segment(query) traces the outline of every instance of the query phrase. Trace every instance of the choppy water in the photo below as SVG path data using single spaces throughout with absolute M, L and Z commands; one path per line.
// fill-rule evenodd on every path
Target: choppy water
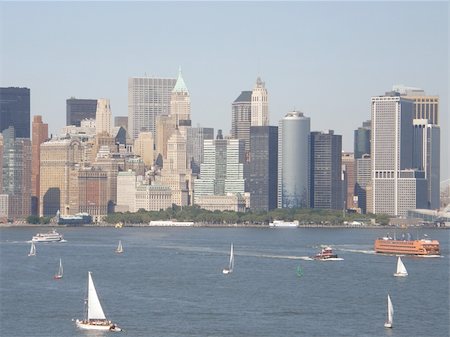
M 293 336 L 399 336 L 416 337 L 449 336 L 449 230 L 424 230 L 412 232 L 413 236 L 425 233 L 441 241 L 442 258 L 402 258 L 410 275 L 405 278 L 393 277 L 397 257 L 373 254 L 373 240 L 386 230 L 358 229 L 155 228 L 61 228 L 67 243 L 37 244 L 37 257 L 27 257 L 30 245 L 27 241 L 37 232 L 46 232 L 48 228 L 1 228 L 0 235 L 0 335 L 10 337 L 41 336 L 105 336 L 113 333 L 82 332 L 76 328 L 72 318 L 82 318 L 87 274 L 91 270 L 106 316 L 124 328 L 120 336 L 179 337 L 183 336 L 265 336 L 270 337 Z M 343 260 L 331 262 L 312 261 L 308 258 L 319 250 L 322 244 L 331 245 Z M 395 310 L 394 327 L 391 331 L 383 327 L 386 314 L 386 296 L 390 293 Z M 235 248 L 235 270 L 230 276 L 222 276 L 221 269 L 227 265 L 230 242 Z M 58 268 L 60 256 L 64 266 L 64 278 L 58 282 L 52 279 Z M 126 251 L 120 255 L 113 253 L 120 239 Z M 297 276 L 296 269 L 300 264 L 304 276 Z

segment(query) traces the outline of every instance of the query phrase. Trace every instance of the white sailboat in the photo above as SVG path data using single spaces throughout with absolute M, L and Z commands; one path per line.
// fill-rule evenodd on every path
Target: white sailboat
M 59 268 L 57 274 L 54 275 L 54 278 L 55 280 L 62 279 L 63 275 L 63 269 L 61 257 L 59 263 Z
M 234 264 L 234 253 L 233 244 L 231 244 L 230 253 L 230 258 L 228 267 L 223 269 L 223 274 L 229 274 L 233 272 Z
M 393 324 L 393 317 L 394 311 L 391 299 L 388 293 L 387 304 L 387 319 L 383 326 L 386 328 L 392 328 Z
M 118 246 L 116 250 L 116 253 L 123 253 L 123 247 L 120 239 L 118 245 Z
M 397 262 L 397 266 L 396 273 L 394 273 L 394 276 L 399 277 L 405 277 L 409 274 L 408 273 L 405 266 L 402 261 L 400 256 L 399 255 Z
M 120 327 L 108 320 L 106 318 L 101 305 L 92 279 L 91 272 L 88 272 L 88 279 L 87 292 L 88 296 L 85 302 L 85 318 L 82 320 L 76 320 L 76 325 L 81 329 L 91 330 L 114 331 L 121 331 Z
M 36 247 L 33 241 L 31 243 L 30 251 L 28 255 L 29 256 L 36 256 Z

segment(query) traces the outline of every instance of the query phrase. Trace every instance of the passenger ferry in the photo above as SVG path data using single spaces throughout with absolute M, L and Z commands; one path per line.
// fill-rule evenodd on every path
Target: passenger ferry
M 269 223 L 269 227 L 286 228 L 295 228 L 299 226 L 299 222 L 298 220 L 290 221 L 285 222 L 284 220 L 274 220 L 274 221 Z
M 32 242 L 60 242 L 64 240 L 62 235 L 57 232 L 56 231 L 54 228 L 53 230 L 47 233 L 39 233 L 32 237 Z
M 417 255 L 440 255 L 440 246 L 439 241 L 435 240 L 426 239 L 410 240 L 398 240 L 388 236 L 384 236 L 386 237 L 379 238 L 375 240 L 374 247 L 375 252 L 380 253 L 394 254 Z

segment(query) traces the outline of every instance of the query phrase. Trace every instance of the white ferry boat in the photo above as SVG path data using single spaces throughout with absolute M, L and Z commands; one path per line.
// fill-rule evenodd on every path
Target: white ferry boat
M 59 242 L 64 241 L 63 236 L 64 235 L 59 234 L 54 228 L 53 230 L 47 233 L 39 233 L 32 237 L 32 242 Z
M 274 220 L 274 221 L 269 223 L 270 228 L 271 227 L 282 228 L 295 228 L 299 226 L 299 220 L 289 221 L 286 222 L 282 220 Z

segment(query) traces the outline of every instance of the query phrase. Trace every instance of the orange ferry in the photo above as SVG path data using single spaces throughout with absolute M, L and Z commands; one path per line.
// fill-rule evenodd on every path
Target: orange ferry
M 421 255 L 440 255 L 440 248 L 439 241 L 435 240 L 426 239 L 412 240 L 397 240 L 390 237 L 383 237 L 375 240 L 374 247 L 375 252 L 379 253 L 396 254 Z

